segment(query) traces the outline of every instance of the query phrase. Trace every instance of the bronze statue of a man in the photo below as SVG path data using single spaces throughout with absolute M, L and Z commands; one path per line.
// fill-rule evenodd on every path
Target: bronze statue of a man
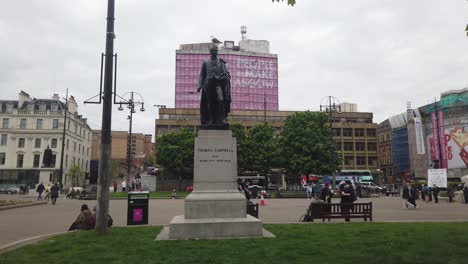
M 230 75 L 227 69 L 226 62 L 223 60 L 218 58 L 218 48 L 214 45 L 210 50 L 210 58 L 202 63 L 199 79 L 199 87 L 197 91 L 198 92 L 202 91 L 200 107 L 200 116 L 202 128 L 207 129 L 227 129 L 228 125 L 227 120 L 227 116 L 230 111 L 231 94 L 230 89 Z
M 48 168 L 52 167 L 52 156 L 53 154 L 51 149 L 50 149 L 48 145 L 47 147 L 44 151 L 43 160 L 43 166 L 44 168 Z

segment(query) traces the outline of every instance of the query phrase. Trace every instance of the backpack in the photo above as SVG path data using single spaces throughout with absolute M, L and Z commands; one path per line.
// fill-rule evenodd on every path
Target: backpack
M 112 226 L 113 224 L 113 220 L 111 216 L 109 214 L 108 217 L 108 228 Z
M 84 229 L 88 230 L 93 229 L 95 226 L 95 219 L 93 215 L 94 214 L 88 213 L 90 214 L 85 214 L 85 216 L 86 228 Z

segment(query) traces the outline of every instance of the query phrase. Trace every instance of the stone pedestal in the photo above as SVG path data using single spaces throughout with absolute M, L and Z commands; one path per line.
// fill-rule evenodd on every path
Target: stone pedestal
M 232 136 L 232 130 L 200 130 L 195 140 L 194 159 L 194 190 L 185 200 L 185 215 L 180 215 L 173 218 L 169 225 L 169 239 L 207 238 L 242 237 L 262 237 L 262 221 L 246 214 L 246 198 L 237 190 L 237 163 L 236 140 Z

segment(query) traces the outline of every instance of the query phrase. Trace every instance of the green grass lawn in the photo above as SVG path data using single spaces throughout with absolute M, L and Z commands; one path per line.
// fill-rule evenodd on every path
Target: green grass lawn
M 150 198 L 170 198 L 172 193 L 173 192 L 167 191 L 158 191 L 156 192 L 150 192 Z M 128 197 L 128 193 L 124 192 L 110 192 L 110 198 L 126 198 Z M 191 192 L 187 192 L 183 191 L 184 192 L 177 192 L 176 195 L 177 198 L 184 198 Z
M 244 264 L 255 263 L 263 264 L 280 263 L 380 263 L 412 263 L 430 264 L 445 263 L 468 263 L 468 222 L 461 223 L 361 223 L 265 225 L 265 228 L 275 234 L 276 238 L 209 240 L 154 241 L 162 227 L 111 228 L 105 236 L 97 237 L 93 231 L 79 232 L 56 237 L 0 255 L 0 263 L 149 263 L 175 263 L 179 264 L 196 263 L 240 263 Z

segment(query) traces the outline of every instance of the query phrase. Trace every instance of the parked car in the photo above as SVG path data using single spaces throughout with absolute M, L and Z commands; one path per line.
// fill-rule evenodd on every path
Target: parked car
M 379 193 L 383 192 L 383 188 L 371 182 L 360 182 L 362 189 L 366 189 L 372 192 Z
M 16 194 L 19 192 L 15 189 L 7 187 L 2 187 L 4 188 L 0 188 L 0 193 L 7 194 Z

